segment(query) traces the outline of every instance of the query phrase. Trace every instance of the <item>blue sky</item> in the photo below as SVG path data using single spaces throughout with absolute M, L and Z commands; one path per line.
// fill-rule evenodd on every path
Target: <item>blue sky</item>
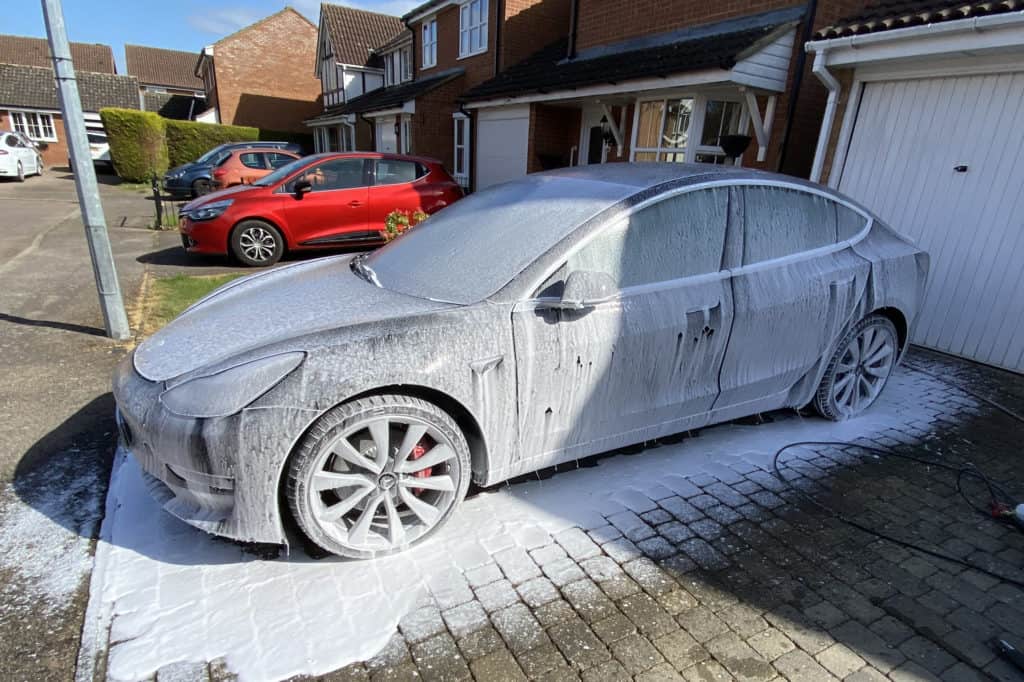
M 316 23 L 319 12 L 319 0 L 162 0 L 63 0 L 65 17 L 70 37 L 72 41 L 103 43 L 113 47 L 119 73 L 124 73 L 124 43 L 198 52 L 203 46 L 290 4 Z M 3 26 L 0 32 L 25 36 L 46 37 L 40 0 L 19 0 L 19 12 L 5 12 Z M 342 3 L 378 12 L 401 14 L 420 4 L 422 0 L 354 0 Z

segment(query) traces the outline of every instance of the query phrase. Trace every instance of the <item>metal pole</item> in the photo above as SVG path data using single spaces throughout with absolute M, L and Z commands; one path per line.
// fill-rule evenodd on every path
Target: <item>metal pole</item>
M 131 336 L 117 277 L 88 142 L 84 119 L 60 0 L 41 0 L 53 61 L 59 99 L 68 143 L 70 159 L 105 324 L 107 335 L 114 339 L 123 340 Z

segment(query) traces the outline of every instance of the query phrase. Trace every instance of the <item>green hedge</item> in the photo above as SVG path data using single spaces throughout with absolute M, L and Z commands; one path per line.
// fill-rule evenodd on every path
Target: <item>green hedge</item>
M 111 157 L 116 171 L 121 178 L 133 182 L 148 182 L 153 175 L 161 176 L 168 169 L 168 152 L 165 140 L 166 120 L 155 113 L 123 109 L 107 108 L 100 111 L 101 119 L 109 141 Z
M 166 120 L 166 140 L 170 166 L 173 167 L 193 161 L 206 152 L 222 143 L 254 141 L 260 139 L 260 130 L 253 127 L 201 123 L 190 121 Z

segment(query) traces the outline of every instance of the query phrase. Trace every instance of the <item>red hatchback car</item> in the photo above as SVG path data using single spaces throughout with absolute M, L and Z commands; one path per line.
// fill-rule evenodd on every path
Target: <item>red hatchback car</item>
M 179 228 L 184 246 L 189 253 L 230 254 L 247 266 L 263 266 L 275 263 L 285 251 L 374 244 L 380 242 L 386 216 L 396 209 L 411 211 L 419 209 L 430 215 L 463 197 L 463 191 L 437 160 L 404 155 L 371 153 L 327 153 L 301 158 L 248 185 L 235 186 L 203 196 L 181 208 Z

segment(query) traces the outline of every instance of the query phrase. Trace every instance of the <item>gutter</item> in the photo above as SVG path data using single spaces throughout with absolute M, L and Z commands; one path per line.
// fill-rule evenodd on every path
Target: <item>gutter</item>
M 787 158 L 788 145 L 795 119 L 796 111 L 801 91 L 807 56 L 807 50 L 800 50 L 797 55 L 793 79 L 791 96 L 788 104 L 785 124 L 782 137 L 780 141 L 780 152 L 775 171 L 782 172 Z M 808 0 L 804 18 L 804 22 L 802 34 L 802 42 L 806 45 L 813 35 L 813 26 L 817 12 L 818 0 Z
M 841 87 L 838 81 L 828 69 L 826 65 L 826 52 L 822 51 L 815 54 L 812 71 L 828 90 L 828 95 L 809 180 L 816 183 L 820 181 L 824 163 L 824 158 L 834 121 Z

